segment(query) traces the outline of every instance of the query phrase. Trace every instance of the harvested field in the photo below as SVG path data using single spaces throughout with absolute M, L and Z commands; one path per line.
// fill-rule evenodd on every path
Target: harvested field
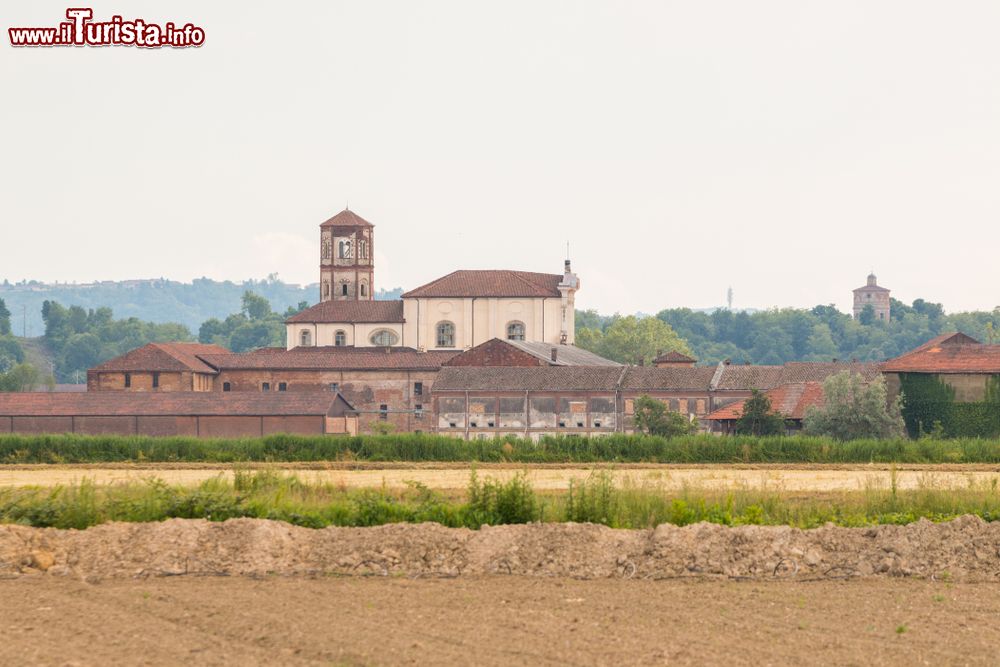
M 922 520 L 902 526 L 887 525 L 867 528 L 827 527 L 809 530 L 772 526 L 727 527 L 705 522 L 683 527 L 664 524 L 652 530 L 617 530 L 593 524 L 536 524 L 487 527 L 477 530 L 446 528 L 436 524 L 392 524 L 378 527 L 309 529 L 261 519 L 238 519 L 221 522 L 174 519 L 157 523 L 108 523 L 83 531 L 0 526 L 0 576 L 13 578 L 37 574 L 96 581 L 105 579 L 189 575 L 221 576 L 310 575 L 373 575 L 415 577 L 450 577 L 492 575 L 514 575 L 592 579 L 614 578 L 650 580 L 693 577 L 763 580 L 813 580 L 897 576 L 959 581 L 1000 582 L 1000 524 L 966 516 L 943 524 Z
M 1000 588 L 994 584 L 964 584 L 898 579 L 820 582 L 636 581 L 481 576 L 447 580 L 376 578 L 175 578 L 111 580 L 94 585 L 64 578 L 28 577 L 0 583 L 0 663 L 48 665 L 177 664 L 299 665 L 476 664 L 480 665 L 617 664 L 699 665 L 703 664 L 994 665 L 1000 643 Z
M 630 465 L 609 466 L 509 465 L 484 464 L 475 468 L 503 481 L 523 471 L 532 487 L 539 491 L 568 489 L 570 480 L 583 478 L 595 470 L 611 470 L 616 481 L 640 485 L 650 482 L 667 491 L 689 486 L 707 490 L 764 489 L 797 492 L 857 491 L 868 488 L 888 488 L 894 475 L 897 489 L 936 488 L 961 488 L 992 483 L 1000 478 L 998 466 L 901 466 L 896 469 L 885 466 L 799 466 L 777 465 L 724 466 Z M 221 475 L 231 480 L 234 469 L 247 469 L 252 466 L 226 464 L 145 464 L 141 465 L 25 465 L 0 467 L 0 486 L 46 486 L 71 484 L 86 479 L 101 484 L 157 478 L 169 484 L 196 484 Z M 413 480 L 433 489 L 465 489 L 472 467 L 466 464 L 450 465 L 379 465 L 331 464 L 324 466 L 275 464 L 251 467 L 295 470 L 299 478 L 308 483 L 324 482 L 351 488 L 389 487 L 402 488 Z

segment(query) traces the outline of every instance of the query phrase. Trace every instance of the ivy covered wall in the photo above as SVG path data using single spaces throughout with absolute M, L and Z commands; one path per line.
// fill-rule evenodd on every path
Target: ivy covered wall
M 938 422 L 947 437 L 1000 437 L 1000 375 L 992 375 L 987 380 L 983 400 L 979 402 L 961 402 L 955 400 L 955 390 L 935 374 L 904 373 L 899 375 L 900 386 L 904 399 L 903 415 L 909 435 L 916 437 L 922 432 L 930 432 Z

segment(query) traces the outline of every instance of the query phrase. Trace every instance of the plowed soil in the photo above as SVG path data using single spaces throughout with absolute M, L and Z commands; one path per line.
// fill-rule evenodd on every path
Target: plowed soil
M 943 524 L 922 520 L 907 525 L 864 528 L 826 527 L 808 530 L 774 526 L 729 527 L 706 523 L 680 527 L 664 524 L 652 530 L 617 530 L 593 524 L 539 524 L 486 527 L 476 530 L 446 528 L 438 524 L 394 524 L 370 528 L 307 529 L 276 521 L 243 518 L 220 522 L 175 519 L 157 523 L 110 523 L 82 531 L 32 528 L 15 525 L 0 525 L 0 578 L 42 574 L 94 581 L 112 578 L 191 575 L 370 575 L 424 577 L 453 577 L 497 574 L 590 579 L 613 578 L 650 580 L 691 576 L 766 580 L 799 580 L 885 576 L 906 576 L 955 581 L 1000 581 L 1000 522 L 988 523 L 977 517 L 965 516 Z
M 1000 584 L 959 584 L 903 579 L 820 582 L 638 581 L 481 576 L 448 580 L 371 577 L 329 578 L 198 578 L 118 579 L 92 585 L 68 578 L 28 577 L 0 583 L 0 664 L 63 665 L 542 665 L 995 665 L 1000 647 Z
M 898 489 L 933 488 L 966 488 L 971 485 L 988 485 L 1000 479 L 996 466 L 909 466 L 892 471 L 888 466 L 682 466 L 669 465 L 569 466 L 483 465 L 476 469 L 498 479 L 505 479 L 524 471 L 533 488 L 542 491 L 567 489 L 571 480 L 584 478 L 594 470 L 609 469 L 617 481 L 636 485 L 652 484 L 669 491 L 688 486 L 713 490 L 736 489 L 768 489 L 796 492 L 856 491 L 868 488 L 889 488 L 893 474 Z M 0 486 L 51 485 L 77 483 L 84 479 L 105 483 L 136 481 L 154 477 L 173 484 L 195 484 L 220 475 L 232 478 L 233 465 L 187 464 L 108 465 L 60 466 L 45 465 L 0 467 Z M 456 466 L 398 465 L 336 465 L 319 466 L 313 465 L 274 465 L 269 468 L 293 472 L 305 482 L 325 482 L 352 488 L 387 486 L 401 489 L 411 480 L 435 489 L 454 490 L 467 488 L 471 468 L 466 464 Z

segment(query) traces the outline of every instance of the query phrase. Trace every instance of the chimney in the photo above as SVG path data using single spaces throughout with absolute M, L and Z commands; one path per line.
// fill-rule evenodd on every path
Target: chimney
M 838 363 L 838 358 L 834 357 L 832 360 L 832 363 Z
M 551 351 L 551 361 L 553 362 L 557 362 L 558 360 L 558 348 L 552 346 Z
M 571 266 L 571 261 L 567 258 L 564 263 L 564 273 L 566 274 L 570 274 L 572 273 Z
M 730 358 L 726 358 L 723 362 L 724 365 L 727 366 L 731 365 L 732 362 Z
M 644 365 L 644 358 L 639 358 L 638 361 L 638 365 L 639 367 L 643 367 Z

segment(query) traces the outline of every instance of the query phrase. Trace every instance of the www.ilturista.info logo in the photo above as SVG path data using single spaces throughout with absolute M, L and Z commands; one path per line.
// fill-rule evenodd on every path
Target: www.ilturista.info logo
M 57 27 L 25 27 L 8 29 L 11 46 L 19 47 L 90 46 L 134 46 L 150 48 L 170 47 L 175 48 L 200 47 L 205 41 L 205 29 L 190 23 L 178 27 L 173 21 L 161 25 L 140 19 L 126 20 L 116 14 L 107 21 L 92 21 L 93 13 L 92 8 L 70 8 L 65 11 L 68 21 L 60 23 Z

